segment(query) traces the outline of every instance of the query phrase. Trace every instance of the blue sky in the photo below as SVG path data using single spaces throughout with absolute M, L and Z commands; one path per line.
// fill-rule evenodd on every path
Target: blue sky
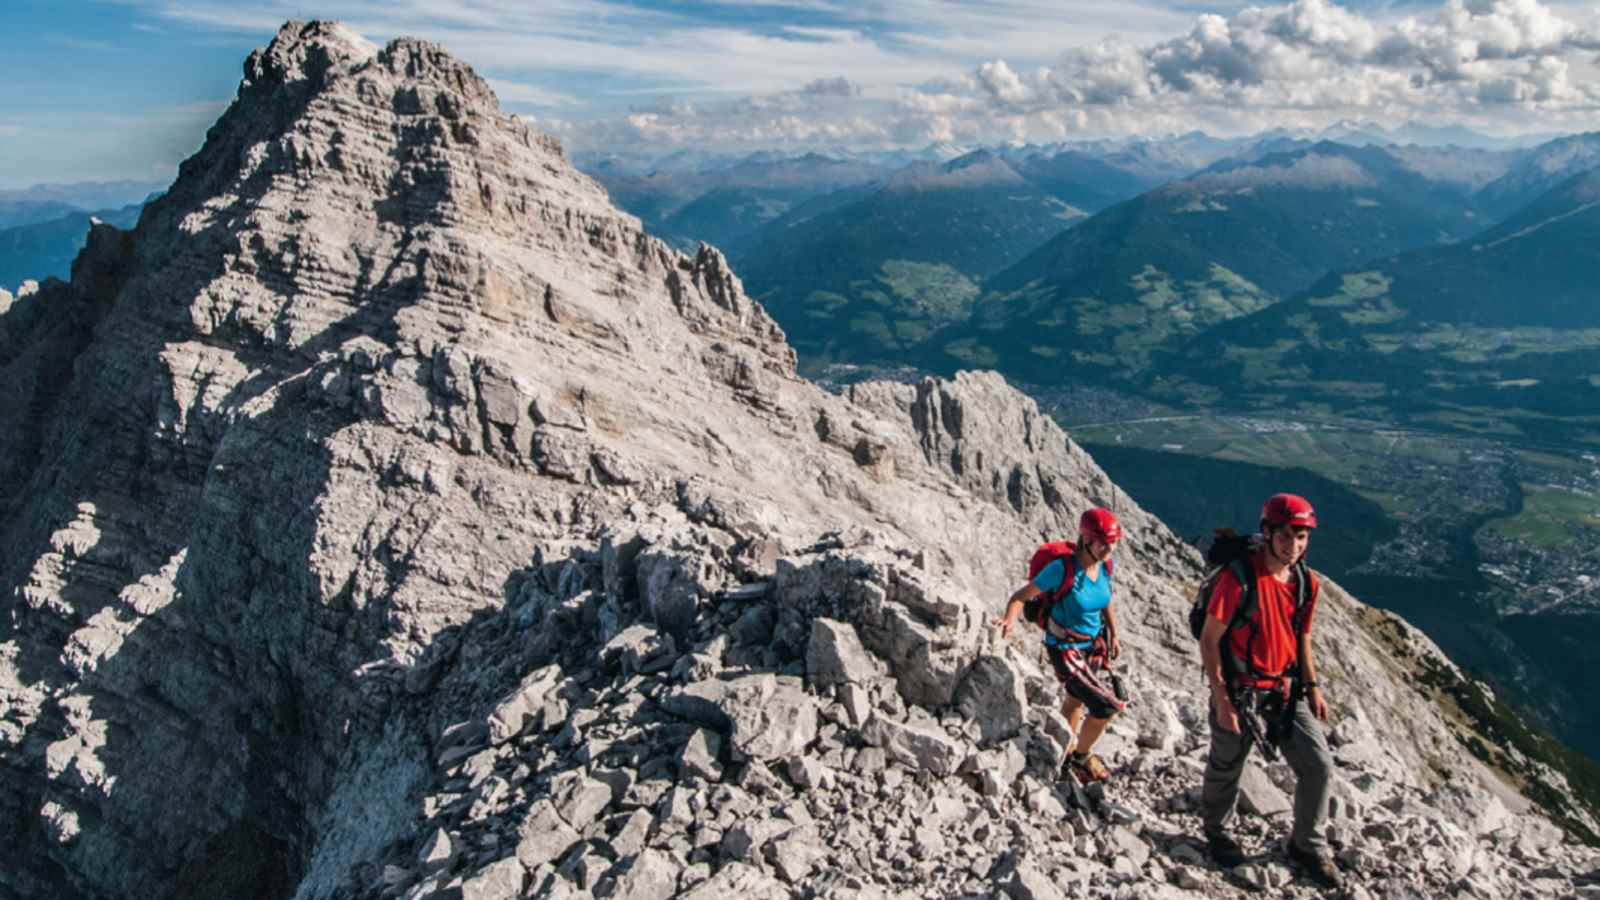
M 1494 133 L 1600 129 L 1600 11 L 1595 4 L 1533 0 L 1302 1 L 1268 4 L 1079 0 L 752 0 L 740 3 L 459 0 L 330 0 L 315 7 L 257 0 L 70 2 L 66 0 L 6 0 L 0 37 L 0 190 L 40 182 L 169 178 L 234 94 L 244 58 L 289 18 L 337 18 L 378 44 L 403 34 L 435 40 L 487 76 L 505 107 L 584 151 L 614 146 L 845 147 L 1056 140 L 1186 130 L 1241 133 L 1287 123 L 1312 127 L 1343 118 L 1464 124 Z

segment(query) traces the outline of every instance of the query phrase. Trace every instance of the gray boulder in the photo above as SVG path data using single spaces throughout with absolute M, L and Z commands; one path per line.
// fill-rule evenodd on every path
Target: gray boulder
M 882 675 L 886 668 L 864 647 L 852 624 L 823 618 L 813 619 L 806 651 L 807 678 L 818 691 L 825 691 L 839 684 L 865 684 Z
M 511 856 L 489 864 L 463 880 L 460 888 L 462 900 L 516 900 L 524 895 L 527 870 L 519 858 Z
M 870 745 L 881 749 L 891 757 L 909 766 L 943 776 L 954 773 L 961 765 L 967 754 L 961 745 L 942 734 L 898 722 L 880 715 L 874 715 L 861 730 L 862 738 Z
M 985 655 L 976 659 L 955 691 L 956 705 L 966 717 L 977 724 L 983 745 L 990 745 L 1010 738 L 1023 726 L 1028 707 L 1024 678 L 1003 656 Z
M 1056 883 L 1029 860 L 1024 860 L 998 885 L 1011 900 L 1066 900 L 1066 895 L 1057 887 Z
M 677 895 L 677 884 L 681 866 L 667 854 L 658 850 L 646 849 L 632 859 L 623 873 L 617 877 L 614 890 L 611 894 L 612 900 L 666 900 Z
M 1239 799 L 1240 807 L 1243 811 L 1265 817 L 1280 816 L 1292 812 L 1292 805 L 1287 795 L 1274 784 L 1259 764 L 1247 764 L 1241 778 Z
M 682 894 L 682 900 L 727 900 L 738 897 L 788 897 L 788 889 L 781 883 L 770 877 L 754 866 L 738 862 L 731 862 L 719 868 L 717 874 Z
M 722 710 L 732 724 L 730 738 L 733 750 L 743 758 L 762 761 L 782 759 L 800 753 L 816 738 L 818 731 L 818 707 L 815 700 L 792 682 L 763 674 L 742 677 L 729 683 L 729 690 L 722 704 Z
M 515 856 L 527 870 L 532 871 L 543 865 L 554 863 L 581 837 L 560 815 L 553 804 L 548 801 L 540 801 L 534 805 L 519 827 Z
M 638 561 L 638 577 L 641 599 L 652 618 L 661 629 L 677 637 L 686 635 L 697 617 L 702 596 L 714 591 L 716 586 L 701 584 L 702 568 L 697 561 L 676 554 L 647 552 L 640 554 Z
M 732 696 L 734 689 L 732 682 L 718 679 L 707 679 L 680 686 L 662 698 L 661 705 L 668 713 L 696 724 L 726 734 L 732 730 L 733 722 L 725 707 L 733 704 Z
M 696 729 L 684 746 L 679 758 L 680 771 L 710 782 L 721 781 L 723 771 L 719 758 L 723 742 L 721 735 L 716 732 L 702 728 Z
M 488 727 L 489 737 L 492 743 L 501 744 L 522 732 L 543 708 L 549 696 L 559 683 L 560 677 L 559 668 L 553 665 L 544 667 L 528 674 L 513 692 L 502 701 L 490 715 Z
M 601 650 L 602 661 L 608 664 L 619 663 L 625 676 L 639 673 L 650 674 L 671 668 L 677 659 L 676 644 L 672 634 L 658 631 L 645 625 L 635 624 L 624 629 L 609 641 Z

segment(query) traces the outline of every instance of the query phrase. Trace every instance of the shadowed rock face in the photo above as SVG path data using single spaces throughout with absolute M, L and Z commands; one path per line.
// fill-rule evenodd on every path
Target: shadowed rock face
M 0 578 L 0 815 L 11 837 L 0 895 L 141 897 L 556 896 L 585 891 L 624 897 L 1020 891 L 1073 882 L 1099 891 L 1236 890 L 1193 858 L 1186 806 L 1206 728 L 1182 606 L 1200 563 L 1165 527 L 1135 508 L 1035 405 L 991 374 L 827 394 L 798 378 L 782 334 L 711 247 L 685 257 L 645 234 L 546 139 L 501 112 L 481 78 L 430 43 L 405 39 L 378 50 L 337 25 L 291 23 L 247 61 L 238 99 L 133 232 L 96 228 L 68 283 L 0 302 Z M 1429 699 L 1402 681 L 1360 606 L 1333 587 L 1321 610 L 1323 681 L 1364 711 L 1335 729 L 1341 762 L 1335 823 L 1358 871 L 1376 881 L 1565 894 L 1586 861 L 1472 761 Z M 1063 535 L 1088 504 L 1115 505 L 1130 536 L 1119 548 L 1118 593 L 1135 704 L 1103 749 L 1125 775 L 1119 809 L 1065 810 L 1050 783 L 1064 728 L 1031 641 L 1000 642 L 988 625 L 1040 534 Z M 1289 875 L 1270 847 L 1251 877 L 1280 888 Z M 1437 653 L 1416 632 L 1390 623 L 1416 655 Z M 1450 802 L 1429 800 L 1442 773 L 1451 773 Z M 1253 808 L 1271 810 L 1272 769 Z M 1391 852 L 1424 841 L 1434 856 Z M 1242 833 L 1266 840 L 1258 816 Z

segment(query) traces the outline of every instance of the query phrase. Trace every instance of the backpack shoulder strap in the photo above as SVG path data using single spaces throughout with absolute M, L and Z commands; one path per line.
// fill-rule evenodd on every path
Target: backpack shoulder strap
M 1233 573 L 1240 586 L 1240 600 L 1219 641 L 1222 671 L 1224 681 L 1231 685 L 1240 674 L 1240 662 L 1236 660 L 1229 645 L 1232 632 L 1238 627 L 1251 621 L 1255 615 L 1257 590 L 1252 566 L 1248 557 L 1232 559 L 1218 569 L 1218 578 L 1223 570 Z M 1250 665 L 1247 661 L 1242 664 L 1247 670 Z
M 1063 576 L 1061 584 L 1051 596 L 1052 606 L 1072 589 L 1076 574 L 1075 547 L 1073 552 L 1069 552 L 1057 558 L 1063 563 Z
M 1295 600 L 1295 607 L 1291 619 L 1293 631 L 1297 638 L 1303 626 L 1305 617 L 1309 615 L 1311 606 L 1311 598 L 1314 587 L 1314 575 L 1302 558 L 1296 562 L 1294 568 L 1297 585 Z
M 1227 627 L 1230 631 L 1236 626 L 1253 618 L 1256 612 L 1257 592 L 1253 569 L 1247 557 L 1230 561 L 1226 566 L 1233 574 L 1239 583 L 1241 591 L 1240 601 Z
M 1247 642 L 1247 652 L 1242 660 L 1236 659 L 1228 645 L 1233 629 L 1245 625 L 1254 628 L 1254 621 L 1258 608 L 1258 590 L 1253 563 L 1249 555 L 1229 561 L 1227 567 L 1239 582 L 1241 591 L 1239 603 L 1220 641 L 1222 669 L 1225 681 L 1231 685 L 1240 675 L 1249 674 L 1253 677 L 1255 672 L 1254 661 L 1248 650 L 1249 644 L 1254 638 L 1253 630 Z

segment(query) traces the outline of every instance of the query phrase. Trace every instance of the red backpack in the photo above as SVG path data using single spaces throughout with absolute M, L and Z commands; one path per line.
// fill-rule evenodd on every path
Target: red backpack
M 1075 553 L 1076 547 L 1074 542 L 1062 540 L 1044 543 L 1037 548 L 1029 562 L 1028 577 L 1030 582 L 1048 565 L 1058 559 L 1063 560 L 1065 571 L 1061 585 L 1055 592 L 1039 594 L 1024 603 L 1023 618 L 1036 627 L 1044 629 L 1047 618 L 1060 598 L 1072 587 L 1076 573 Z M 1114 576 L 1113 560 L 1107 559 L 1104 564 L 1108 578 Z

